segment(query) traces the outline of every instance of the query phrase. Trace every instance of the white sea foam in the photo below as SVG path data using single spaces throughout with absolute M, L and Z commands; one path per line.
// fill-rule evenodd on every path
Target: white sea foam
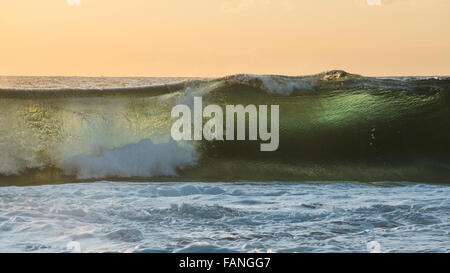
M 172 140 L 167 143 L 154 144 L 150 139 L 144 139 L 138 143 L 127 145 L 121 148 L 103 151 L 97 155 L 77 155 L 64 160 L 59 167 L 64 170 L 67 175 L 75 175 L 80 179 L 115 177 L 151 177 L 160 175 L 169 176 L 173 176 L 177 174 L 177 170 L 194 164 L 196 160 L 194 149 L 189 146 L 183 146 Z
M 342 79 L 348 76 L 356 76 L 358 75 L 353 75 L 341 70 L 333 70 L 313 75 L 297 77 L 291 77 L 275 75 L 266 75 L 246 74 L 230 76 L 225 78 L 226 80 L 233 81 L 250 84 L 250 85 L 255 84 L 252 80 L 256 79 L 262 84 L 255 86 L 262 89 L 269 93 L 284 95 L 290 95 L 293 91 L 298 90 L 310 90 L 314 88 L 320 80 L 333 80 Z
M 297 79 L 285 80 L 282 81 L 280 80 L 277 81 L 274 77 L 270 76 L 254 76 L 261 80 L 263 84 L 265 89 L 270 93 L 275 93 L 283 95 L 287 95 L 291 94 L 295 90 L 307 90 L 312 89 L 314 85 L 318 79 L 314 78 L 309 78 L 302 80 Z

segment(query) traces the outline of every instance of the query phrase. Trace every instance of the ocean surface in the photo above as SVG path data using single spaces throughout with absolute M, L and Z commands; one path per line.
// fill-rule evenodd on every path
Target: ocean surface
M 401 77 L 371 78 L 340 71 L 331 71 L 315 75 L 293 77 L 273 75 L 235 75 L 217 79 L 173 78 L 0 77 L 0 252 L 450 252 L 450 77 Z M 192 105 L 195 96 L 202 96 L 204 104 L 231 105 L 280 105 L 280 146 L 276 152 L 260 153 L 260 141 L 211 141 L 175 142 L 170 137 L 172 107 L 178 104 Z
M 40 186 L 36 187 L 0 187 L 0 252 L 147 252 L 367 252 L 450 252 L 450 187 L 404 183 L 380 183 L 373 185 L 354 183 L 228 183 L 160 183 L 99 182 L 91 183 Z M 73 249 L 74 244 L 81 248 Z
M 203 181 L 250 181 L 259 182 L 282 181 L 402 181 L 438 183 L 450 183 L 450 77 L 416 77 L 382 78 L 365 77 L 341 71 L 331 71 L 315 75 L 294 77 L 271 75 L 235 75 L 216 79 L 180 78 L 98 78 L 60 77 L 0 77 L 0 185 L 24 185 L 55 184 L 77 180 L 88 182 L 102 179 L 118 181 Z M 203 105 L 216 104 L 224 109 L 228 105 L 279 105 L 279 148 L 274 152 L 260 153 L 260 141 L 198 141 L 176 142 L 171 139 L 171 129 L 176 119 L 171 117 L 173 107 L 182 103 L 192 108 L 194 97 L 202 97 Z M 266 118 L 270 125 L 270 114 Z

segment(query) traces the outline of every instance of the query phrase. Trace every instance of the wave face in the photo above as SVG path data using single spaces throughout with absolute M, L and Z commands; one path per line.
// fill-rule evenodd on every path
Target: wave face
M 124 177 L 147 181 L 406 181 L 448 183 L 450 174 L 450 78 L 370 78 L 339 71 L 333 71 L 316 75 L 299 77 L 247 75 L 236 75 L 218 79 L 192 80 L 151 86 L 79 89 L 71 87 L 64 89 L 32 89 L 0 88 L 0 185 L 24 184 L 61 183 L 77 180 L 86 181 L 100 179 L 119 180 Z M 170 117 L 172 107 L 179 103 L 188 103 L 194 96 L 203 96 L 203 104 L 232 105 L 280 105 L 280 146 L 276 152 L 259 152 L 259 141 L 212 141 L 177 143 L 170 139 L 170 129 L 175 120 Z

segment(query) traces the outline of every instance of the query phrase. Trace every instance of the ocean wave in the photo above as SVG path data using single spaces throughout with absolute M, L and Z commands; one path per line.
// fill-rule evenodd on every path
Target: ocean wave
M 236 75 L 215 79 L 199 79 L 163 85 L 124 88 L 43 90 L 0 90 L 0 185 L 57 183 L 81 180 L 133 178 L 137 180 L 166 181 L 321 181 L 404 181 L 448 183 L 450 171 L 450 82 L 448 78 L 383 79 L 365 77 L 337 70 L 310 76 L 252 75 Z M 280 146 L 276 152 L 260 153 L 257 142 L 247 141 L 206 141 L 177 144 L 170 140 L 170 131 L 174 120 L 171 116 L 171 108 L 180 103 L 191 105 L 194 96 L 202 96 L 204 104 L 216 104 L 220 106 L 241 104 L 280 105 Z M 165 193 L 160 194 L 178 195 L 184 193 Z
M 250 74 L 238 74 L 218 78 L 202 79 L 197 78 L 187 79 L 180 79 L 176 81 L 166 79 L 167 83 L 154 83 L 150 85 L 135 85 L 123 84 L 119 81 L 116 86 L 108 84 L 105 88 L 106 83 L 101 82 L 97 88 L 95 85 L 95 78 L 90 79 L 94 84 L 94 86 L 84 87 L 76 87 L 75 82 L 72 86 L 61 88 L 59 83 L 54 88 L 50 83 L 49 87 L 24 87 L 16 86 L 12 87 L 6 86 L 0 86 L 0 98 L 5 98 L 26 99 L 33 98 L 50 99 L 54 98 L 99 97 L 148 96 L 156 96 L 176 92 L 183 91 L 189 88 L 210 89 L 214 89 L 222 85 L 243 85 L 257 88 L 268 93 L 284 95 L 290 95 L 295 91 L 340 87 L 341 88 L 353 88 L 359 86 L 367 86 L 383 88 L 420 88 L 436 86 L 435 84 L 449 83 L 450 76 L 408 77 L 366 77 L 341 70 L 331 70 L 326 72 L 311 75 L 303 76 L 264 75 Z

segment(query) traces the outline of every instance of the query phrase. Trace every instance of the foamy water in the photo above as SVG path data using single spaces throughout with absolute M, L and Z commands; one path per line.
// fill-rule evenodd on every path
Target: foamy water
M 73 184 L 32 187 L 0 187 L 0 252 L 67 252 L 69 247 L 80 244 L 82 252 L 367 252 L 373 250 L 384 252 L 450 252 L 450 187 L 415 184 L 386 184 L 368 185 L 349 183 L 207 183 L 127 183 L 98 182 L 87 184 Z

